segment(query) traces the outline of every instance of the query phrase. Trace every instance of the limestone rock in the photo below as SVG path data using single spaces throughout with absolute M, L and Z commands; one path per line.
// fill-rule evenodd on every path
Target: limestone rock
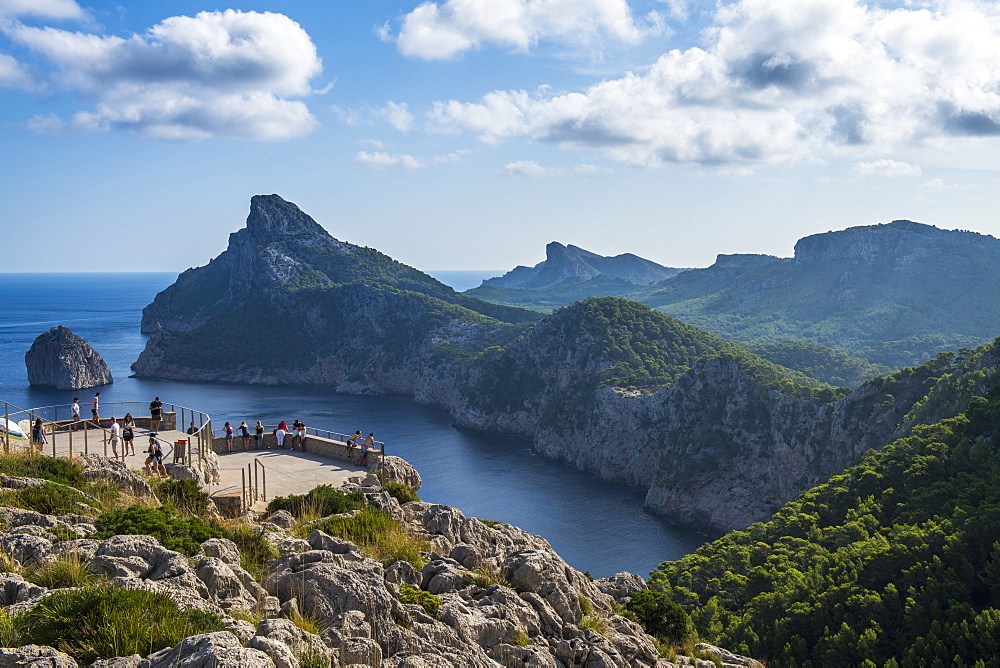
M 695 647 L 696 650 L 707 654 L 718 660 L 725 666 L 746 666 L 750 668 L 763 668 L 763 664 L 751 658 L 733 654 L 733 653 L 725 649 L 706 643 L 698 643 Z
M 98 660 L 91 664 L 89 668 L 137 668 L 143 659 L 140 655 L 134 654 L 127 657 L 115 657 L 108 659 Z
M 595 585 L 604 593 L 612 597 L 619 603 L 635 594 L 648 588 L 642 577 L 632 573 L 626 572 L 621 572 L 605 578 L 595 580 Z
M 134 472 L 127 470 L 118 470 L 111 468 L 96 468 L 85 470 L 82 475 L 88 482 L 106 482 L 120 488 L 138 499 L 150 499 L 155 497 L 151 488 L 146 480 Z
M 16 648 L 0 648 L 0 668 L 28 667 L 33 668 L 77 668 L 78 664 L 72 657 L 51 647 L 32 645 L 28 645 Z
M 74 334 L 65 326 L 51 327 L 49 332 L 39 335 L 25 355 L 28 379 L 31 385 L 53 386 L 58 389 L 75 390 L 113 383 L 111 371 L 99 354 L 85 341 Z
M 387 456 L 379 463 L 382 465 L 375 469 L 374 473 L 387 482 L 395 482 L 405 485 L 414 491 L 418 491 L 422 485 L 422 480 L 419 474 L 414 467 L 402 458 L 394 456 Z
M 271 514 L 267 519 L 267 521 L 283 529 L 290 529 L 295 526 L 296 520 L 292 514 L 289 511 L 282 509 Z
M 140 663 L 140 668 L 274 668 L 275 664 L 268 655 L 258 649 L 243 647 L 238 638 L 230 632 L 223 631 L 194 636 L 184 639 L 177 646 L 156 652 Z
M 21 604 L 31 605 L 41 600 L 48 590 L 44 588 L 26 581 L 19 575 L 12 573 L 0 573 L 0 606 L 6 607 Z

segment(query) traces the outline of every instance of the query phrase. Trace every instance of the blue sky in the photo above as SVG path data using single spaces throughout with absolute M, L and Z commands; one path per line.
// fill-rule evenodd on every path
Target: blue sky
M 808 234 L 900 218 L 999 235 L 1000 9 L 995 1 L 959 0 L 858 3 L 842 0 L 699 2 L 692 0 L 594 0 L 280 1 L 233 4 L 0 0 L 0 227 L 7 245 L 24 251 L 0 271 L 177 271 L 203 264 L 226 247 L 227 235 L 242 226 L 252 194 L 277 193 L 296 203 L 339 239 L 374 247 L 421 269 L 504 269 L 540 261 L 547 241 L 570 243 L 604 254 L 632 252 L 671 266 L 706 266 L 721 252 L 791 254 L 795 240 Z

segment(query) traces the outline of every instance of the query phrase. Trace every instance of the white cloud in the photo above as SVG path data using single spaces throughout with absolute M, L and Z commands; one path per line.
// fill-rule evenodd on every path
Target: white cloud
M 853 175 L 861 177 L 879 176 L 880 177 L 896 177 L 919 176 L 923 173 L 919 166 L 889 159 L 881 159 L 873 162 L 858 162 L 853 165 L 851 171 Z
M 896 146 L 946 143 L 955 136 L 1000 137 L 1000 3 L 983 0 L 934 0 L 892 9 L 846 0 L 800 0 L 793 2 L 742 0 L 719 8 L 701 47 L 669 51 L 644 71 L 601 82 L 579 92 L 555 94 L 543 89 L 494 91 L 471 103 L 454 100 L 437 102 L 430 116 L 434 127 L 442 131 L 472 131 L 489 143 L 509 137 L 525 137 L 563 147 L 600 149 L 613 159 L 643 167 L 688 161 L 708 165 L 786 163 L 889 152 Z
M 411 129 L 414 118 L 406 103 L 399 104 L 389 101 L 384 109 L 380 110 L 380 114 L 392 127 L 401 132 L 407 132 Z
M 65 20 L 84 20 L 88 18 L 84 10 L 73 0 L 0 0 L 0 18 L 11 18 L 32 17 L 46 19 Z
M 583 47 L 594 47 L 606 38 L 631 45 L 639 42 L 644 36 L 662 30 L 658 16 L 654 12 L 640 22 L 633 17 L 626 0 L 445 0 L 441 3 L 423 2 L 403 18 L 399 33 L 395 37 L 399 51 L 405 56 L 426 59 L 447 59 L 488 44 L 494 44 L 520 51 L 526 51 L 543 39 Z M 378 31 L 382 39 L 393 39 L 387 25 Z
M 400 169 L 410 171 L 421 169 L 426 167 L 421 161 L 409 154 L 392 154 L 385 152 L 371 152 L 359 151 L 355 157 L 355 163 L 364 168 L 375 170 L 381 170 Z
M 125 127 L 145 136 L 174 139 L 220 137 L 273 140 L 302 136 L 316 127 L 316 121 L 302 100 L 287 99 L 311 95 L 310 80 L 323 70 L 310 36 L 296 23 L 282 14 L 227 10 L 168 18 L 142 34 L 126 38 L 15 24 L 7 30 L 12 40 L 48 58 L 59 69 L 52 82 L 55 87 L 75 90 L 98 101 L 95 110 L 80 112 L 62 125 L 67 128 L 100 130 Z
M 520 176 L 534 178 L 543 178 L 560 174 L 559 170 L 555 170 L 543 167 L 534 161 L 528 160 L 523 160 L 510 163 L 504 166 L 500 173 L 506 176 Z
M 14 58 L 6 54 L 0 53 L 0 88 L 30 89 L 34 87 L 32 78 L 28 71 Z

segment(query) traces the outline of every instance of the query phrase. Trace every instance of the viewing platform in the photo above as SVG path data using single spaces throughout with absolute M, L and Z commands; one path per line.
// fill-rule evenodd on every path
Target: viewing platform
M 224 430 L 214 429 L 210 416 L 200 411 L 172 404 L 164 404 L 164 411 L 155 438 L 163 453 L 163 461 L 169 477 L 197 480 L 225 513 L 233 514 L 249 508 L 262 512 L 273 497 L 305 493 L 319 485 L 342 486 L 350 477 L 361 476 L 379 467 L 384 454 L 384 444 L 376 441 L 376 449 L 369 449 L 364 465 L 360 464 L 360 447 L 347 446 L 348 435 L 312 428 L 305 428 L 304 449 L 291 449 L 292 435 L 286 436 L 284 449 L 278 449 L 274 425 L 266 426 L 262 448 L 257 451 L 253 435 L 246 452 L 238 428 L 234 430 L 233 451 L 228 453 Z M 70 405 L 22 409 L 0 400 L 6 421 L 13 429 L 0 431 L 3 452 L 36 451 L 47 456 L 66 457 L 97 455 L 115 458 L 110 439 L 111 416 L 115 416 L 120 428 L 125 413 L 133 414 L 135 455 L 126 455 L 124 441 L 119 437 L 118 456 L 130 470 L 145 474 L 151 416 L 138 414 L 139 410 L 148 411 L 148 404 L 137 402 L 102 403 L 99 422 L 82 419 L 74 423 Z M 32 441 L 32 425 L 41 418 L 46 442 L 39 451 Z M 186 424 L 194 433 L 179 430 L 176 426 Z

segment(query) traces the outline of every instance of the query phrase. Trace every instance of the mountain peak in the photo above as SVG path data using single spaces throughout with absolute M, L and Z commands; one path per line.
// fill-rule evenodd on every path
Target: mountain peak
M 329 236 L 325 229 L 293 203 L 286 200 L 276 194 L 269 195 L 256 195 L 252 197 L 246 227 L 252 237 L 261 242 L 266 242 L 285 234 L 303 233 L 316 234 L 325 237 Z

